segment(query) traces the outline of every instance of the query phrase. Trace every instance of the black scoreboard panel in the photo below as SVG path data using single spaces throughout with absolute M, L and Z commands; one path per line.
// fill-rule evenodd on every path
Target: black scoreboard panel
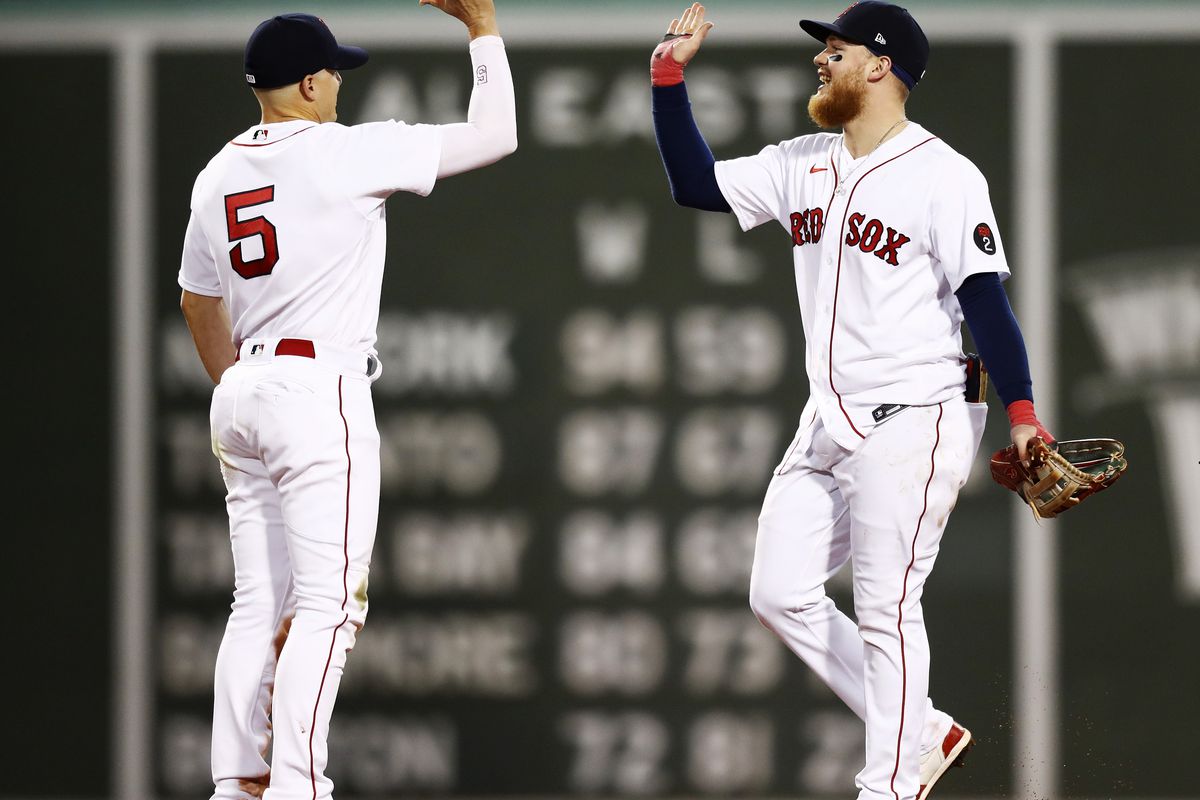
M 752 617 L 746 598 L 758 508 L 771 472 L 790 440 L 807 393 L 788 234 L 773 224 L 742 235 L 731 215 L 693 213 L 672 204 L 651 132 L 646 47 L 513 48 L 521 148 L 497 166 L 440 182 L 429 199 L 398 195 L 389 200 L 389 244 L 378 345 L 385 370 L 373 389 L 382 444 L 383 499 L 372 568 L 368 621 L 349 660 L 333 723 L 330 770 L 341 796 L 843 795 L 861 764 L 863 725 Z M 230 602 L 231 573 L 220 479 L 207 434 L 208 387 L 179 314 L 176 274 L 192 179 L 224 141 L 257 120 L 257 106 L 239 78 L 240 53 L 230 50 L 155 57 L 158 356 L 155 728 L 157 788 L 164 797 L 197 796 L 207 787 L 212 665 Z M 935 702 L 979 730 L 993 757 L 973 765 L 969 792 L 996 795 L 1009 787 L 1011 625 L 1009 503 L 978 468 L 956 511 L 926 595 Z M 720 45 L 715 41 L 688 73 L 696 116 L 718 158 L 736 157 L 811 130 L 804 108 L 815 84 L 811 47 Z M 1001 105 L 984 112 L 961 100 L 967 74 L 1001 98 L 1010 94 L 1011 53 L 1006 47 L 948 46 L 938 49 L 937 74 L 913 99 L 911 115 L 975 160 L 989 177 L 1002 227 L 1011 217 L 1010 119 Z M 461 121 L 470 92 L 470 62 L 465 49 L 374 49 L 369 67 L 345 74 L 339 114 L 345 123 L 391 118 L 428 122 Z M 1001 445 L 1007 428 L 1001 412 L 987 435 L 986 451 Z M 851 605 L 844 574 L 831 589 L 846 609 Z M 187 106 L 176 108 L 179 86 L 190 86 Z M 1005 229 L 1010 253 L 1021 233 Z

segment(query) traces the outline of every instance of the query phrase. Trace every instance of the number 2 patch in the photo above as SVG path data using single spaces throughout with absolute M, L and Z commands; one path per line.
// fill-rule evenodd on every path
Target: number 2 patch
M 994 255 L 996 252 L 996 242 L 995 237 L 990 227 L 987 223 L 979 223 L 974 230 L 974 241 L 977 247 L 983 252 L 988 255 Z

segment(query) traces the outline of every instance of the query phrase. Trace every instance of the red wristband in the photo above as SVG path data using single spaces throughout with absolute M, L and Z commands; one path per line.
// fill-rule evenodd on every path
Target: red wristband
M 1011 428 L 1020 425 L 1031 425 L 1037 429 L 1037 435 L 1049 444 L 1055 441 L 1054 437 L 1047 431 L 1037 418 L 1032 400 L 1018 400 L 1010 404 L 1007 408 Z
M 653 52 L 651 60 L 651 80 L 653 86 L 671 86 L 684 82 L 684 63 L 677 62 L 673 57 L 672 50 L 680 41 L 691 38 L 691 33 L 682 35 L 673 35 L 659 44 Z
M 1040 426 L 1038 422 L 1032 401 L 1026 400 L 1017 400 L 1007 406 L 1007 411 L 1011 426 L 1015 426 L 1021 424 Z

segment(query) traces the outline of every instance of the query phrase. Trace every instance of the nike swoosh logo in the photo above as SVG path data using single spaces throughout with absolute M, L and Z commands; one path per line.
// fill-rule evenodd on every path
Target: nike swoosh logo
M 814 165 L 810 169 L 810 174 L 815 174 L 819 172 L 828 171 L 828 168 L 819 168 Z

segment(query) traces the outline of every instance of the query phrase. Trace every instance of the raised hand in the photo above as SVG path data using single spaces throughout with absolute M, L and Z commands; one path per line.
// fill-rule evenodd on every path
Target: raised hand
M 677 43 L 671 50 L 671 54 L 677 63 L 685 65 L 693 58 L 710 31 L 714 26 L 713 22 L 705 21 L 705 7 L 696 1 L 683 14 L 681 18 L 672 20 L 668 29 L 668 34 L 687 37 Z
M 472 39 L 484 35 L 499 35 L 494 0 L 419 0 L 419 5 L 428 5 L 437 8 L 445 13 L 458 19 L 466 26 Z
M 651 62 L 651 75 L 652 85 L 661 87 L 676 85 L 683 81 L 683 68 L 695 55 L 704 39 L 715 24 L 705 21 L 705 8 L 699 3 L 694 3 L 684 13 L 681 18 L 673 19 L 669 25 L 667 35 L 653 52 Z

